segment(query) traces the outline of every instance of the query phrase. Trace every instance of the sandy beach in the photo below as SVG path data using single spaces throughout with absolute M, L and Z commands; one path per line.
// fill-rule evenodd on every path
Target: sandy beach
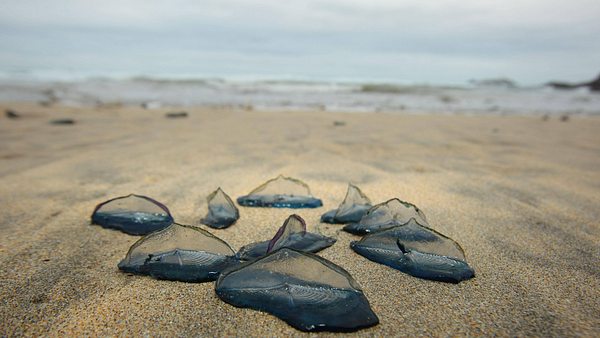
M 306 220 L 309 230 L 336 237 L 339 242 L 319 254 L 348 270 L 362 287 L 381 324 L 355 333 L 362 336 L 452 336 L 475 335 L 523 336 L 600 336 L 600 117 L 573 117 L 566 121 L 518 116 L 414 115 L 402 114 L 254 111 L 219 108 L 186 108 L 189 118 L 166 119 L 164 114 L 179 108 L 148 110 L 131 107 L 80 108 L 4 102 L 0 109 L 12 108 L 21 114 L 17 119 L 0 118 L 0 336 L 134 336 L 298 336 L 303 334 L 272 315 L 248 309 L 235 308 L 217 299 L 213 283 L 193 284 L 158 280 L 119 272 L 117 265 L 138 237 L 90 225 L 90 215 L 96 204 L 112 197 L 134 193 L 150 196 L 166 204 L 178 223 L 196 225 L 206 212 L 206 196 L 219 186 L 233 198 L 243 195 L 268 179 L 281 174 L 302 179 L 324 203 L 322 208 L 293 210 L 240 207 L 241 218 L 226 230 L 209 230 L 236 249 L 250 242 L 269 239 L 290 213 L 297 213 Z M 357 185 L 376 203 L 395 197 L 414 203 L 423 210 L 432 226 L 461 244 L 477 277 L 457 285 L 421 280 L 363 258 L 349 249 L 349 243 L 360 238 L 341 231 L 342 226 L 319 224 L 319 215 L 337 206 L 343 198 L 349 181 Z M 50 119 L 75 118 L 75 125 L 50 125 Z

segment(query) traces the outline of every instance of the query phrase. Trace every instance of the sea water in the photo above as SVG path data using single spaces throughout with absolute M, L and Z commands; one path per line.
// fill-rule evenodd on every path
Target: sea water
M 275 80 L 255 79 L 117 77 L 105 78 L 46 78 L 22 76 L 18 77 L 0 76 L 0 101 L 48 102 L 74 106 L 96 106 L 106 104 L 141 105 L 151 108 L 178 106 L 222 107 L 281 111 L 292 110 L 313 110 L 349 112 L 433 113 L 456 114 L 579 115 L 600 115 L 600 93 L 593 93 L 584 88 L 567 91 L 540 86 L 522 86 L 501 84 L 496 86 L 470 84 L 446 86 L 448 85 L 320 81 L 279 79 Z

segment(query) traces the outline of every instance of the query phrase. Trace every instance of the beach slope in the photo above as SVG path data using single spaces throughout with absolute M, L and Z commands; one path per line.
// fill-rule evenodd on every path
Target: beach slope
M 191 284 L 158 280 L 119 272 L 117 265 L 138 237 L 88 224 L 95 205 L 111 197 L 133 193 L 148 195 L 166 204 L 179 223 L 197 225 L 206 212 L 206 196 L 219 186 L 233 198 L 244 195 L 263 182 L 280 174 L 304 180 L 324 203 L 323 208 L 291 210 L 240 207 L 240 221 L 225 230 L 209 230 L 237 249 L 249 242 L 270 239 L 290 213 L 297 213 L 307 221 L 308 230 L 337 238 L 337 243 L 319 254 L 345 268 L 359 282 L 380 320 L 380 325 L 357 332 L 364 336 L 464 335 L 543 336 L 600 336 L 600 117 L 574 117 L 564 122 L 554 118 L 546 121 L 538 117 L 353 114 L 318 112 L 267 112 L 226 109 L 187 109 L 189 118 L 165 119 L 165 111 L 118 107 L 106 108 L 40 107 L 33 104 L 2 104 L 19 112 L 20 118 L 0 118 L 0 336 L 27 335 L 71 336 L 92 335 L 212 336 L 217 335 L 287 336 L 301 334 L 272 315 L 233 307 L 217 299 L 213 283 Z M 395 197 L 414 203 L 424 211 L 431 226 L 461 244 L 477 277 L 457 285 L 421 280 L 363 258 L 349 249 L 349 243 L 360 238 L 341 231 L 340 225 L 319 224 L 320 215 L 340 204 L 349 181 L 359 186 L 375 204 Z M 74 125 L 50 125 L 50 119 L 73 118 Z

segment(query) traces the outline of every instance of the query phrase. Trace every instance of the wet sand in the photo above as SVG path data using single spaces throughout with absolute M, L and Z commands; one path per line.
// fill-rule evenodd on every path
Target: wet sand
M 545 122 L 539 117 L 494 117 L 331 113 L 319 112 L 263 112 L 228 109 L 186 109 L 190 117 L 168 120 L 163 113 L 182 109 L 94 108 L 41 107 L 31 104 L 0 104 L 0 109 L 13 108 L 22 115 L 17 119 L 0 118 L 0 336 L 27 335 L 74 335 L 283 336 L 303 334 L 267 313 L 232 307 L 216 298 L 213 283 L 197 284 L 163 281 L 119 272 L 116 265 L 137 237 L 89 225 L 90 214 L 97 203 L 115 196 L 133 193 L 148 195 L 168 205 L 178 223 L 197 225 L 206 212 L 206 196 L 219 186 L 234 199 L 280 173 L 304 180 L 324 203 L 323 208 L 302 210 L 242 208 L 239 221 L 227 230 L 209 230 L 237 249 L 248 242 L 269 239 L 289 214 L 295 212 L 305 218 L 310 230 L 337 237 L 338 243 L 319 254 L 348 270 L 363 288 L 381 324 L 357 333 L 366 336 L 460 335 L 543 336 L 600 336 L 600 118 L 574 117 L 565 123 L 554 117 Z M 421 280 L 372 262 L 350 251 L 349 242 L 360 238 L 340 231 L 342 226 L 319 224 L 319 216 L 342 201 L 348 180 L 356 184 L 376 203 L 396 196 L 416 204 L 424 211 L 432 227 L 460 242 L 477 277 L 457 285 Z M 75 125 L 50 125 L 50 119 L 75 118 Z

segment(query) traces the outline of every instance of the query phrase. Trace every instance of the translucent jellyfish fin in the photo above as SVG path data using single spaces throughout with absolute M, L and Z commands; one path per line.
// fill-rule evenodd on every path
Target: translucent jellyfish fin
M 356 186 L 350 183 L 349 183 L 346 195 L 342 203 L 340 204 L 333 217 L 329 216 L 331 212 L 322 215 L 322 221 L 329 223 L 345 223 L 358 222 L 366 213 L 371 207 L 371 203 L 368 197 Z
M 264 183 L 258 187 L 251 191 L 249 195 L 265 195 L 284 194 L 296 196 L 310 196 L 311 194 L 309 186 L 301 180 L 289 177 L 286 177 L 281 174 L 275 178 L 269 180 Z
M 269 243 L 267 250 L 267 253 L 269 253 L 280 248 L 284 246 L 292 234 L 297 234 L 304 235 L 306 232 L 306 222 L 299 216 L 295 214 L 289 216 L 284 223 L 279 229 L 273 238 Z
M 214 228 L 227 228 L 239 219 L 239 211 L 229 196 L 228 196 L 220 187 L 212 193 L 207 197 L 208 205 L 208 214 L 200 222 Z
M 463 250 L 457 242 L 433 229 L 421 224 L 416 219 L 412 218 L 409 222 L 401 228 L 397 229 L 398 243 L 409 249 L 411 251 L 416 251 L 448 257 L 464 261 L 466 261 L 465 255 Z
M 336 217 L 339 217 L 349 213 L 358 206 L 371 206 L 371 202 L 367 196 L 356 186 L 350 183 L 349 183 L 346 195 L 343 201 L 340 205 L 337 210 Z

